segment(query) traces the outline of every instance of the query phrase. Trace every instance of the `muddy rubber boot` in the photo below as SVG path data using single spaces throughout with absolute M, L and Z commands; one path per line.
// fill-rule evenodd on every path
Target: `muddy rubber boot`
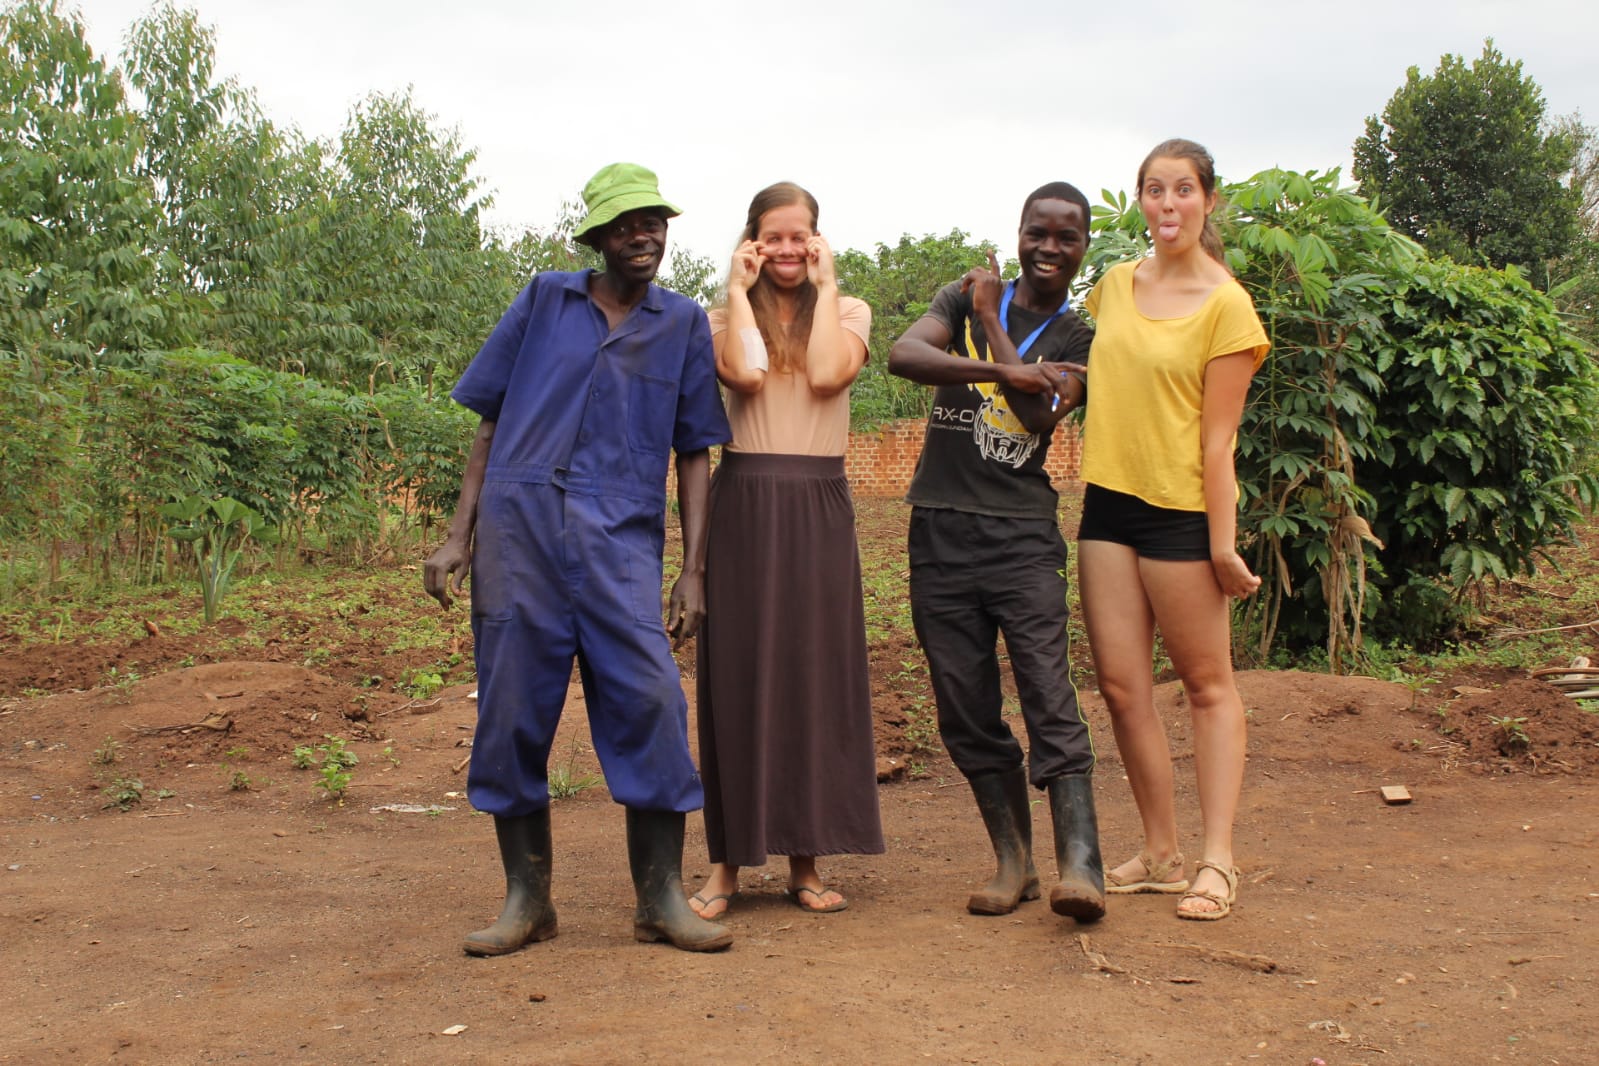
M 637 895 L 634 936 L 640 942 L 666 941 L 683 950 L 707 952 L 724 949 L 732 943 L 732 933 L 725 926 L 702 919 L 690 907 L 684 894 L 681 871 L 685 818 L 682 812 L 644 810 L 627 808 L 626 817 L 629 863 Z
M 1050 894 L 1050 907 L 1055 913 L 1073 918 L 1080 922 L 1093 922 L 1103 917 L 1106 911 L 1103 867 L 1099 845 L 1091 776 L 1087 774 L 1070 774 L 1050 780 L 1047 785 L 1055 837 L 1059 879 Z
M 551 834 L 549 809 L 523 816 L 495 817 L 495 829 L 507 881 L 506 898 L 502 914 L 492 926 L 469 934 L 462 943 L 466 953 L 479 956 L 495 956 L 511 953 L 530 943 L 547 940 L 557 935 L 557 918 L 550 896 L 551 874 Z
M 1040 894 L 1039 880 L 1032 856 L 1032 824 L 1027 782 L 1024 769 L 1018 768 L 1012 771 L 974 776 L 969 782 L 995 852 L 997 871 L 989 883 L 969 896 L 967 908 L 970 913 L 982 915 L 1004 915 L 1013 912 L 1021 901 L 1037 899 Z

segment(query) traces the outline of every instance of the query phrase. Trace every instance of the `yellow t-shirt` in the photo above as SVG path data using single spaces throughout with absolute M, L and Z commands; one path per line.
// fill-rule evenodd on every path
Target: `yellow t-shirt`
M 1097 325 L 1088 365 L 1088 399 L 1083 445 L 1082 480 L 1137 497 L 1154 506 L 1181 511 L 1204 511 L 1201 422 L 1204 374 L 1210 359 L 1249 350 L 1258 370 L 1270 346 L 1248 293 L 1235 281 L 1227 281 L 1211 292 L 1197 311 L 1183 317 L 1152 319 L 1139 312 L 1132 295 L 1136 261 L 1115 266 L 1098 282 L 1084 303 Z

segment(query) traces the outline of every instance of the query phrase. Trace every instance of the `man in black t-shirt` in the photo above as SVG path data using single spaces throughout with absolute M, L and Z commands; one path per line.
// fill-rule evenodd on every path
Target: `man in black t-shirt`
M 913 620 L 929 664 L 942 738 L 957 768 L 968 779 L 994 847 L 998 871 L 967 903 L 972 914 L 1005 914 L 1041 893 L 1032 855 L 1028 781 L 1049 793 L 1060 879 L 1051 892 L 1051 909 L 1084 922 L 1104 915 L 1104 888 L 1091 779 L 1095 755 L 1071 677 L 1067 625 L 1066 547 L 1057 524 L 1057 497 L 1043 465 L 1058 420 L 1082 401 L 1091 331 L 1067 304 L 1068 289 L 1087 247 L 1090 207 L 1080 190 L 1059 181 L 1034 191 L 1024 204 L 1018 242 L 1021 277 L 1004 285 L 991 252 L 989 270 L 978 268 L 939 291 L 928 312 L 893 345 L 888 366 L 893 374 L 937 388 L 922 452 L 906 499 L 913 505 L 909 538 Z M 996 640 L 1003 632 L 1030 742 L 1027 773 L 1020 745 L 1004 721 Z

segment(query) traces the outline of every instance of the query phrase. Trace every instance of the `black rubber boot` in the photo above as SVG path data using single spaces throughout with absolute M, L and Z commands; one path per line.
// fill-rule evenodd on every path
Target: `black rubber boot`
M 549 812 L 548 808 L 530 815 L 494 818 L 496 833 L 507 880 L 506 898 L 502 914 L 492 926 L 469 934 L 464 941 L 464 949 L 469 955 L 494 956 L 511 953 L 530 943 L 547 940 L 557 935 L 557 918 L 550 896 L 551 874 L 551 833 Z
M 972 777 L 969 782 L 995 852 L 997 871 L 988 884 L 971 895 L 966 906 L 970 913 L 983 915 L 1002 915 L 1012 913 L 1022 901 L 1040 898 L 1039 880 L 1032 856 L 1032 821 L 1025 769 L 1018 768 L 1011 771 Z
M 701 919 L 690 907 L 684 894 L 681 871 L 685 818 L 682 812 L 644 810 L 627 808 L 626 819 L 629 861 L 637 896 L 634 935 L 641 942 L 665 941 L 683 950 L 708 952 L 724 949 L 732 943 L 732 933 L 725 926 Z
M 1093 922 L 1103 917 L 1106 911 L 1103 867 L 1099 845 L 1091 775 L 1071 773 L 1047 782 L 1055 838 L 1059 878 L 1050 895 L 1050 907 L 1055 913 L 1073 918 L 1080 922 Z

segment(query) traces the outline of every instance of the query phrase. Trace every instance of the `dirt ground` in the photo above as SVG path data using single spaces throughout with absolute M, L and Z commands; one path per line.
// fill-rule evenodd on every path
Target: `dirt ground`
M 1240 674 L 1252 735 L 1237 847 L 1244 876 L 1234 917 L 1219 923 L 1178 922 L 1172 897 L 1113 897 L 1105 921 L 1081 928 L 1034 902 L 1000 919 L 967 915 L 963 903 L 992 861 L 966 786 L 942 756 L 913 753 L 906 737 L 904 640 L 873 645 L 886 855 L 825 860 L 822 871 L 852 904 L 839 915 L 804 915 L 783 899 L 784 865 L 748 871 L 729 921 L 738 938 L 730 952 L 705 957 L 633 942 L 622 814 L 600 784 L 554 804 L 559 938 L 499 960 L 465 957 L 459 938 L 495 917 L 503 888 L 490 819 L 471 812 L 462 793 L 474 708 L 464 684 L 419 701 L 369 684 L 359 621 L 326 662 L 304 666 L 289 621 L 264 636 L 253 659 L 211 660 L 219 634 L 183 639 L 142 632 L 120 641 L 53 644 L 0 633 L 0 1063 L 381 1062 L 782 1062 L 1386 1064 L 1599 1062 L 1598 718 L 1524 671 L 1485 666 L 1426 688 L 1293 671 Z M 1091 677 L 1083 694 L 1099 746 L 1098 804 L 1108 862 L 1137 851 L 1138 820 Z M 1198 848 L 1187 716 L 1177 684 L 1158 690 L 1175 752 L 1187 850 Z M 342 802 L 325 797 L 291 753 L 342 736 L 359 759 Z M 574 688 L 553 764 L 576 781 L 597 770 Z M 863 508 L 863 546 L 902 535 L 903 508 Z M 691 887 L 707 872 L 698 816 L 690 816 L 685 875 Z M 1053 871 L 1047 813 L 1034 813 L 1041 870 Z M 1414 801 L 1386 806 L 1377 789 L 1405 784 Z M 117 810 L 136 778 L 143 798 Z

